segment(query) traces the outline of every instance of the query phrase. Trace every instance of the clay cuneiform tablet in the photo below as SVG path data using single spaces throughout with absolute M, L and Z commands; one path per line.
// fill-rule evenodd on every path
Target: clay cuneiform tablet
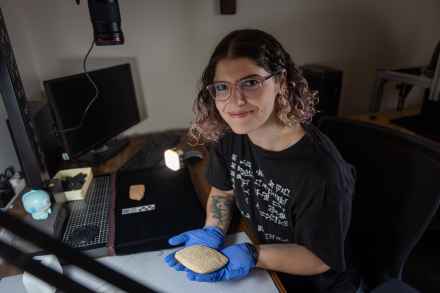
M 221 268 L 227 264 L 228 258 L 219 252 L 214 249 L 205 246 L 199 245 L 195 245 L 183 249 L 175 253 L 175 258 L 183 265 L 193 271 L 197 273 L 204 274 L 213 272 Z
M 129 198 L 133 200 L 137 200 L 139 201 L 143 198 L 145 191 L 145 186 L 143 185 L 131 185 L 129 189 Z

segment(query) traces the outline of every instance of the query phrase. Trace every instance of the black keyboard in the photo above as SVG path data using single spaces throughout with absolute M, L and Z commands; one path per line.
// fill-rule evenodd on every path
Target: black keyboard
M 107 246 L 109 241 L 110 229 L 109 217 L 112 203 L 112 194 L 113 190 L 112 183 L 112 175 L 106 175 L 94 178 L 87 193 L 85 200 L 70 201 L 65 204 L 70 214 L 67 222 L 62 241 L 72 247 L 87 252 L 90 256 L 97 257 L 108 255 Z

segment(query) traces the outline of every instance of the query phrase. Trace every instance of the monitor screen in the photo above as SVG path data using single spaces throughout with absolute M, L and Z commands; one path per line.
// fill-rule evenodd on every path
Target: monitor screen
M 130 64 L 124 64 L 89 72 L 90 76 L 96 84 L 99 90 L 99 95 L 88 110 L 81 127 L 73 131 L 63 131 L 79 125 L 85 110 L 95 95 L 95 88 L 84 73 L 50 80 L 44 82 L 45 90 L 65 149 L 71 158 L 77 157 L 103 144 L 140 121 L 140 117 L 136 99 Z

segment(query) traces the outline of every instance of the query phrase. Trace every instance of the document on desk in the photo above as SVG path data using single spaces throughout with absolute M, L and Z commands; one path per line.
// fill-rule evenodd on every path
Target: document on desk
M 227 281 L 212 283 L 197 282 L 188 280 L 185 272 L 178 272 L 167 266 L 163 259 L 168 254 L 180 248 L 154 251 L 118 256 L 105 257 L 97 260 L 121 272 L 158 292 L 183 292 L 200 293 L 204 292 L 217 293 L 231 293 L 256 292 L 269 293 L 278 291 L 269 273 L 264 270 L 258 269 L 254 269 L 251 274 L 241 280 Z M 62 271 L 67 275 L 83 284 L 96 292 L 123 292 L 81 270 L 71 266 L 65 266 Z M 235 243 L 250 242 L 245 233 L 237 233 L 228 237 L 227 244 Z M 9 292 L 26 292 L 23 287 L 20 276 L 20 286 L 23 290 L 14 290 Z M 0 284 L 0 291 L 7 288 L 2 287 L 3 280 Z

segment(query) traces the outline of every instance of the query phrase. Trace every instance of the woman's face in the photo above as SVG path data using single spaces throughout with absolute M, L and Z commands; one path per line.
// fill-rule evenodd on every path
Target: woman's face
M 217 64 L 213 83 L 225 82 L 231 86 L 231 92 L 229 98 L 225 100 L 215 100 L 216 106 L 221 116 L 230 127 L 234 133 L 241 134 L 247 134 L 277 122 L 274 114 L 273 116 L 275 99 L 280 90 L 279 83 L 275 81 L 274 76 L 264 81 L 264 78 L 269 77 L 271 74 L 261 67 L 256 64 L 253 60 L 246 58 L 239 58 L 231 59 L 228 58 L 220 60 Z M 261 87 L 255 87 L 256 80 L 263 81 Z M 218 89 L 223 89 L 221 83 Z

